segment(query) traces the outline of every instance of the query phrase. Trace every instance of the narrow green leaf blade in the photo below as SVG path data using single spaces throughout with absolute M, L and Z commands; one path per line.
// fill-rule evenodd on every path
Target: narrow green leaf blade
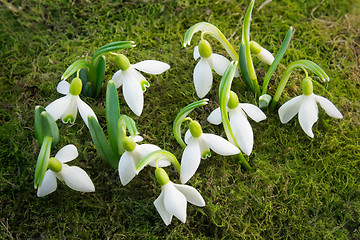
M 100 56 L 96 69 L 96 74 L 95 91 L 95 97 L 96 99 L 101 91 L 102 86 L 104 79 L 106 67 L 106 60 L 104 56 Z
M 48 166 L 48 162 L 49 160 L 52 142 L 52 138 L 47 136 L 45 137 L 44 138 L 41 147 L 38 157 L 36 167 L 35 169 L 34 186 L 35 189 L 40 188 L 46 171 Z
M 120 117 L 120 112 L 118 95 L 116 87 L 114 82 L 113 81 L 109 81 L 107 85 L 106 98 L 106 119 L 108 135 L 111 147 L 113 152 L 115 153 L 119 153 L 119 142 L 120 138 L 120 136 L 118 136 L 119 130 L 119 124 L 118 124 Z M 118 154 L 118 158 L 119 157 L 121 156 Z
M 96 148 L 100 154 L 114 170 L 118 168 L 118 164 L 119 158 L 115 155 L 110 146 L 102 129 L 100 125 L 96 119 L 92 116 L 88 117 L 89 130 L 93 141 Z
M 248 89 L 249 89 L 254 93 L 255 93 L 254 88 L 252 85 L 252 82 L 251 82 L 247 67 L 246 56 L 245 47 L 243 43 L 241 43 L 239 50 L 239 64 L 238 64 L 240 68 L 241 74 L 244 80 L 244 82 Z
M 35 137 L 37 138 L 39 145 L 42 145 L 43 141 L 43 140 L 46 136 L 51 137 L 52 137 L 53 145 L 56 145 L 59 141 L 59 132 L 58 127 L 55 121 L 52 116 L 48 113 L 46 111 L 42 106 L 36 106 L 35 109 L 34 127 L 35 133 Z

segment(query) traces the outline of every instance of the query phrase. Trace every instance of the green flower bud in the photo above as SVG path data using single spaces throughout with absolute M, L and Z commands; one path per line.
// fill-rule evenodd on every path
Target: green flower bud
M 199 44 L 198 45 L 199 52 L 201 57 L 203 58 L 207 58 L 211 56 L 212 52 L 212 49 L 210 43 L 206 40 L 200 40 Z
M 127 70 L 130 66 L 130 64 L 129 60 L 126 56 L 122 54 L 119 54 L 115 56 L 115 61 L 119 68 L 123 71 Z
M 75 96 L 79 95 L 81 93 L 82 87 L 82 80 L 78 77 L 77 77 L 73 79 L 70 85 L 69 92 L 71 94 Z
M 262 48 L 261 47 L 259 44 L 254 41 L 251 41 L 250 44 L 250 51 L 256 55 L 260 53 Z
M 228 103 L 229 104 L 227 104 L 230 109 L 233 109 L 237 107 L 239 103 L 239 101 L 238 97 L 236 93 L 232 91 L 230 91 L 230 97 Z
M 313 92 L 313 86 L 312 79 L 309 77 L 305 78 L 302 82 L 302 90 L 304 95 L 308 96 L 312 94 Z
M 190 125 L 189 126 L 190 132 L 193 137 L 196 138 L 200 137 L 202 133 L 202 129 L 201 126 L 198 121 L 191 121 Z
M 60 172 L 62 169 L 62 163 L 58 160 L 52 157 L 53 158 L 49 158 L 48 167 L 51 171 L 56 172 Z
M 166 172 L 163 168 L 157 168 L 155 171 L 155 175 L 158 182 L 161 186 L 163 186 L 167 184 L 170 180 L 167 173 Z
M 136 146 L 136 144 L 131 137 L 126 137 L 124 141 L 123 142 L 123 147 L 125 150 L 130 152 L 134 150 Z

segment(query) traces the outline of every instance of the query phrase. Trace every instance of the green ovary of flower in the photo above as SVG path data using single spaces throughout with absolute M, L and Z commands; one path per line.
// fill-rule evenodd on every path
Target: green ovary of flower
M 312 81 L 310 77 L 306 77 L 302 82 L 302 90 L 304 95 L 308 96 L 312 94 L 313 92 L 313 85 Z
M 190 132 L 192 136 L 192 137 L 196 138 L 200 137 L 202 133 L 202 129 L 201 126 L 198 121 L 191 121 L 190 125 L 189 126 Z
M 126 137 L 123 143 L 123 147 L 126 151 L 130 152 L 134 150 L 136 148 L 136 144 L 132 138 L 130 137 Z
M 236 93 L 232 91 L 230 91 L 230 97 L 228 102 L 228 106 L 230 109 L 234 109 L 239 105 L 239 101 L 238 97 Z
M 255 41 L 251 41 L 250 44 L 250 51 L 256 55 L 260 53 L 261 51 L 261 46 L 257 43 Z
M 170 181 L 168 175 L 164 169 L 162 168 L 157 168 L 155 171 L 155 175 L 158 182 L 161 186 L 164 186 L 165 185 Z
M 69 92 L 71 95 L 76 96 L 80 94 L 82 90 L 82 80 L 78 77 L 77 77 L 73 79 L 70 85 Z
M 130 63 L 128 58 L 124 55 L 123 54 L 119 54 L 117 55 L 116 55 L 115 59 L 116 63 L 120 69 L 120 70 L 124 71 L 128 69 L 130 67 Z
M 206 40 L 200 40 L 199 44 L 198 44 L 200 56 L 203 58 L 207 58 L 211 56 L 212 52 L 212 49 L 210 43 Z
M 57 159 L 52 157 L 52 158 L 49 159 L 48 168 L 54 172 L 60 172 L 62 169 L 62 163 L 58 160 Z

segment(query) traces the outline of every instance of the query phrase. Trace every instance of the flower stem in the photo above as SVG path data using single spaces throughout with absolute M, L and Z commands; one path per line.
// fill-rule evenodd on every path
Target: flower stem
M 283 74 L 277 89 L 272 101 L 270 105 L 270 110 L 274 110 L 276 105 L 279 100 L 282 93 L 290 76 L 290 75 L 294 69 L 299 68 L 301 67 L 306 68 L 312 71 L 317 75 L 324 81 L 326 81 L 330 78 L 328 76 L 318 65 L 311 61 L 307 60 L 300 60 L 290 63 Z

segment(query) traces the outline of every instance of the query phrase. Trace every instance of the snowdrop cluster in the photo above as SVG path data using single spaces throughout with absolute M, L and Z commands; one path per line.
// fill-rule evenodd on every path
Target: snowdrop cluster
M 46 107 L 36 106 L 35 111 L 35 135 L 41 147 L 35 171 L 34 186 L 37 190 L 37 197 L 43 197 L 57 190 L 57 179 L 64 183 L 71 189 L 81 192 L 94 192 L 95 187 L 88 174 L 82 168 L 66 165 L 79 156 L 75 145 L 69 144 L 60 149 L 54 157 L 50 157 L 52 147 L 59 143 L 59 131 L 56 122 L 59 118 L 64 123 L 75 123 L 78 111 L 89 131 L 95 146 L 99 153 L 119 174 L 119 180 L 124 187 L 131 187 L 131 183 L 145 166 L 153 167 L 156 179 L 160 186 L 160 194 L 154 202 L 155 208 L 166 225 L 170 225 L 173 215 L 184 223 L 186 219 L 187 202 L 199 207 L 205 207 L 205 201 L 198 190 L 186 184 L 194 177 L 203 159 L 203 164 L 210 161 L 211 151 L 223 156 L 236 156 L 246 170 L 250 168 L 247 159 L 251 155 L 256 138 L 250 120 L 259 123 L 267 118 L 261 108 L 274 109 L 289 78 L 292 71 L 297 68 L 302 68 L 307 75 L 302 83 L 303 94 L 283 104 L 278 111 L 281 123 L 288 123 L 297 113 L 301 127 L 308 136 L 314 138 L 312 128 L 318 117 L 317 103 L 332 117 L 339 119 L 343 117 L 339 110 L 329 100 L 313 93 L 313 83 L 306 70 L 312 71 L 324 81 L 330 80 L 325 72 L 316 64 L 307 60 L 298 60 L 288 65 L 272 98 L 267 92 L 267 84 L 289 45 L 292 33 L 291 26 L 287 33 L 279 51 L 275 57 L 258 43 L 250 40 L 250 22 L 254 1 L 251 2 L 244 18 L 242 36 L 239 51 L 235 51 L 221 31 L 212 24 L 204 22 L 198 23 L 188 29 L 184 37 L 184 46 L 190 45 L 192 38 L 196 32 L 201 32 L 201 39 L 193 51 L 193 57 L 196 62 L 193 72 L 194 91 L 200 100 L 189 104 L 182 109 L 174 120 L 173 129 L 174 137 L 182 148 L 181 162 L 170 152 L 150 143 L 141 143 L 143 139 L 137 129 L 135 121 L 131 117 L 120 114 L 118 88 L 122 87 L 122 95 L 129 108 L 137 117 L 141 117 L 144 104 L 144 91 L 151 85 L 140 72 L 156 75 L 162 74 L 171 68 L 169 64 L 156 60 L 145 60 L 132 64 L 126 55 L 113 52 L 136 46 L 132 41 L 115 42 L 100 47 L 94 54 L 89 64 L 86 60 L 77 60 L 66 70 L 57 86 L 57 92 L 64 96 L 52 102 Z M 106 114 L 107 138 L 92 108 L 80 98 L 80 95 L 87 97 L 97 97 L 101 91 L 106 67 L 104 55 L 108 53 L 114 58 L 118 69 L 106 86 Z M 196 108 L 206 105 L 209 100 L 203 98 L 212 90 L 216 76 L 221 75 L 219 89 L 218 108 L 214 108 L 206 120 L 212 124 L 218 125 L 222 124 L 226 138 L 210 133 L 204 133 L 201 123 L 187 116 Z M 231 89 L 233 79 L 239 76 L 258 99 L 259 107 L 251 103 L 239 102 L 238 91 Z M 260 88 L 252 60 L 253 55 L 270 67 Z M 213 52 L 210 42 L 204 38 L 207 34 L 221 43 L 232 60 Z M 179 176 L 179 184 L 171 181 L 165 168 L 174 167 Z M 181 127 L 184 122 L 188 123 L 187 131 L 182 131 Z M 74 77 L 70 82 L 66 81 L 69 77 Z M 185 132 L 184 138 L 180 135 Z

